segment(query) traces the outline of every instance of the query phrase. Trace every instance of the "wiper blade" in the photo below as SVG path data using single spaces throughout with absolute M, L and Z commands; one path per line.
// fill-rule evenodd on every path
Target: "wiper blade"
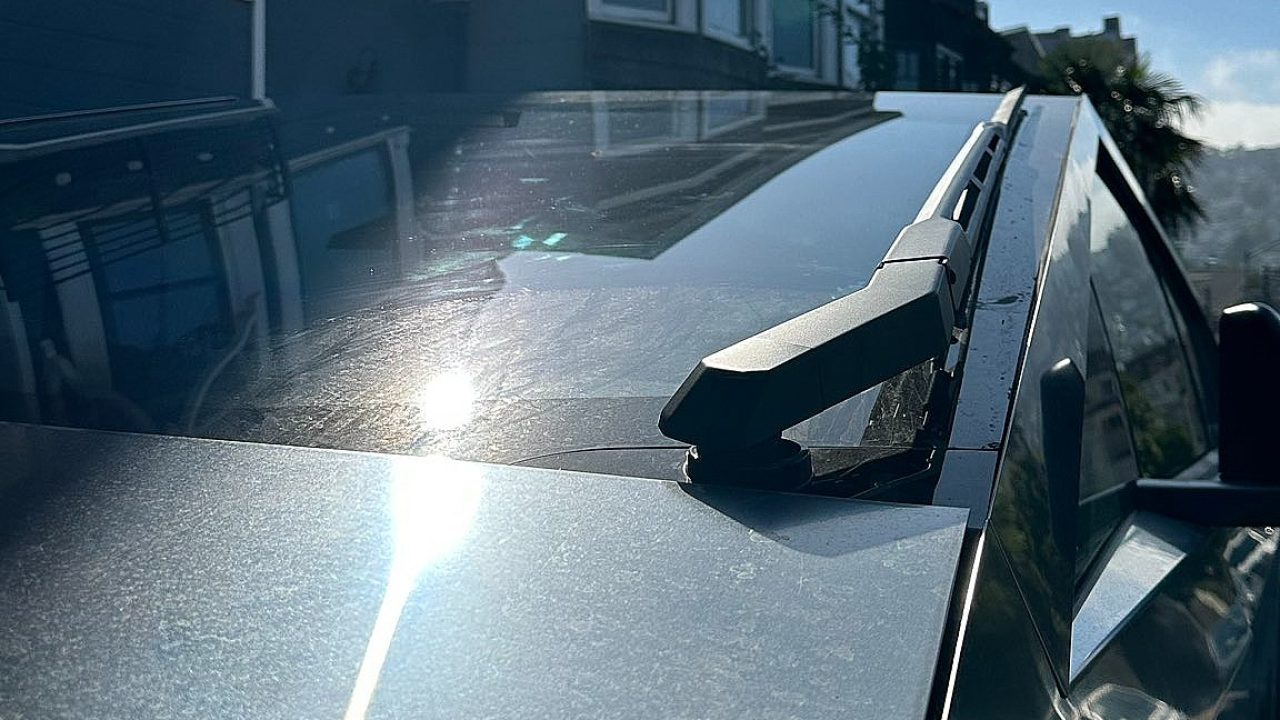
M 809 483 L 813 473 L 808 450 L 782 437 L 783 431 L 907 370 L 946 353 L 964 319 L 972 272 L 980 248 L 975 246 L 992 205 L 997 181 L 1006 156 L 1024 92 L 1020 89 L 1007 94 L 992 119 L 977 126 L 927 200 L 916 221 L 902 230 L 866 287 L 703 358 L 662 410 L 659 427 L 666 436 L 691 444 L 685 467 L 689 480 L 793 488 Z

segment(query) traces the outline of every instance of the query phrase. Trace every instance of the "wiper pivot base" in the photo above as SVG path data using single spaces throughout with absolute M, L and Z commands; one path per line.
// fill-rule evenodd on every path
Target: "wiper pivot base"
M 718 484 L 776 490 L 796 490 L 808 484 L 813 478 L 813 464 L 809 450 L 795 442 L 778 437 L 748 448 L 718 448 L 714 446 L 696 446 L 689 449 L 683 468 L 685 476 L 692 482 L 703 484 Z

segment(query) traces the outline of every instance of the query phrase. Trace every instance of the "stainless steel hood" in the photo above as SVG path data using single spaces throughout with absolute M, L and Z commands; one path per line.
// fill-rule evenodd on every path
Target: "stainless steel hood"
M 923 718 L 961 547 L 966 511 L 689 487 L 671 483 L 415 458 L 0 424 L 0 481 L 8 507 L 0 538 L 0 717 L 506 718 Z

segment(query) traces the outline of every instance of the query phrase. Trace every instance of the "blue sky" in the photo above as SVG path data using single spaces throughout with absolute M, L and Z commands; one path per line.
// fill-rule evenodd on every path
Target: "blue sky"
M 1280 0 L 1218 0 L 1214 2 L 1179 0 L 1129 0 L 1053 2 L 1042 0 L 991 0 L 991 25 L 999 30 L 1023 24 L 1039 31 L 1066 25 L 1078 33 L 1100 30 L 1104 15 L 1119 14 L 1124 34 L 1136 36 L 1140 52 L 1149 53 L 1155 69 L 1172 74 L 1210 103 L 1204 116 L 1186 129 L 1217 145 L 1280 146 Z

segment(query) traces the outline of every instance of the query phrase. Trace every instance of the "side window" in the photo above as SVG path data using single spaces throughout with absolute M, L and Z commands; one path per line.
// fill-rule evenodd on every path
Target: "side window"
M 1138 232 L 1101 178 L 1095 177 L 1091 195 L 1092 209 L 1091 245 L 1093 282 L 1102 311 L 1104 331 L 1109 339 L 1141 473 L 1150 477 L 1172 477 L 1189 466 L 1209 449 L 1198 393 L 1188 365 L 1185 339 L 1180 332 L 1160 281 L 1144 249 Z
M 1095 296 L 1091 304 L 1089 322 L 1080 488 L 1076 538 L 1076 576 L 1081 577 L 1111 532 L 1127 513 L 1120 490 L 1138 476 L 1138 468 L 1112 351 L 1105 332 L 1102 314 Z

